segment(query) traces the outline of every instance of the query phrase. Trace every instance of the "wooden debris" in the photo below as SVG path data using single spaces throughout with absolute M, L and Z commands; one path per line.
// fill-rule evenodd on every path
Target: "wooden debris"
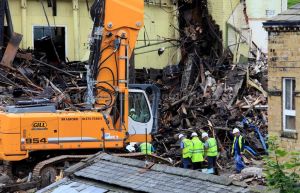
M 191 7 L 184 4 L 180 13 L 182 17 L 180 25 L 185 27 L 181 34 L 182 44 L 182 60 L 176 65 L 167 66 L 163 70 L 159 69 L 150 69 L 136 70 L 136 83 L 153 83 L 161 88 L 162 94 L 160 108 L 160 121 L 158 133 L 153 135 L 155 140 L 153 144 L 156 148 L 158 155 L 175 160 L 180 163 L 181 154 L 177 137 L 180 132 L 190 137 L 191 132 L 197 132 L 199 136 L 204 132 L 208 132 L 210 136 L 214 136 L 217 140 L 220 153 L 219 166 L 225 168 L 228 163 L 233 141 L 232 131 L 234 127 L 239 127 L 246 140 L 246 144 L 258 154 L 252 157 L 258 158 L 265 152 L 262 147 L 258 138 L 249 124 L 256 126 L 265 138 L 267 134 L 267 113 L 266 109 L 267 103 L 265 88 L 262 87 L 266 84 L 259 84 L 260 80 L 264 81 L 267 74 L 266 55 L 250 51 L 250 54 L 255 53 L 255 59 L 250 58 L 247 63 L 233 63 L 234 54 L 229 51 L 229 49 L 224 50 L 222 46 L 221 34 L 214 22 L 208 14 L 206 2 L 204 2 Z M 245 119 L 247 123 L 242 122 Z

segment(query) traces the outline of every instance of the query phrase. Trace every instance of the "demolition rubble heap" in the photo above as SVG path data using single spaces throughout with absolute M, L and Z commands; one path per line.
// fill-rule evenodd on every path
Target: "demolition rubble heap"
M 250 50 L 251 58 L 241 57 L 239 63 L 233 64 L 233 55 L 229 49 L 223 49 L 222 42 L 221 33 L 208 14 L 205 1 L 194 1 L 194 3 L 183 3 L 179 5 L 180 9 L 181 49 L 182 61 L 177 65 L 172 65 L 168 66 L 162 70 L 150 69 L 137 70 L 136 75 L 137 82 L 147 82 L 153 83 L 160 87 L 162 92 L 160 111 L 160 129 L 154 136 L 154 146 L 156 146 L 158 155 L 176 160 L 180 163 L 180 150 L 178 140 L 178 133 L 184 133 L 189 137 L 192 132 L 196 131 L 200 137 L 202 132 L 206 131 L 212 136 L 216 136 L 221 152 L 221 158 L 218 162 L 220 168 L 228 166 L 230 153 L 233 140 L 232 129 L 236 127 L 240 128 L 242 135 L 245 136 L 247 148 L 247 156 L 251 162 L 251 158 L 257 158 L 266 153 L 266 149 L 265 138 L 267 134 L 267 110 L 266 75 L 267 71 L 266 56 L 258 50 Z
M 58 109 L 64 109 L 69 108 L 76 109 L 81 108 L 84 100 L 86 87 L 86 73 L 85 64 L 81 62 L 67 62 L 61 46 L 60 38 L 54 38 L 54 30 L 49 34 L 34 41 L 35 50 L 21 50 L 19 47 L 24 35 L 14 32 L 10 10 L 8 5 L 8 1 L 1 1 L 0 26 L 0 104 L 1 110 L 5 110 L 7 106 L 22 106 L 39 105 L 52 103 Z M 4 15 L 6 15 L 7 30 L 4 34 Z M 47 16 L 46 18 L 49 24 Z
M 67 109 L 65 108 L 76 109 L 81 108 L 84 101 L 86 86 L 85 73 L 86 75 L 85 63 L 79 62 L 68 62 L 62 61 L 57 57 L 52 55 L 51 52 L 39 52 L 31 50 L 19 50 L 12 64 L 6 65 L 3 57 L 0 67 L 0 102 L 2 107 L 14 105 L 17 106 L 27 106 L 39 104 L 39 105 L 52 103 L 58 109 Z
M 239 127 L 246 140 L 248 158 L 256 158 L 266 153 L 265 139 L 267 134 L 267 110 L 266 75 L 267 69 L 266 56 L 257 49 L 250 49 L 250 57 L 241 56 L 238 63 L 232 62 L 235 55 L 228 49 L 222 47 L 222 34 L 208 13 L 207 2 L 203 1 L 178 1 L 179 13 L 180 45 L 182 60 L 178 65 L 170 65 L 162 70 L 150 69 L 136 70 L 136 83 L 153 83 L 161 88 L 162 94 L 160 105 L 160 126 L 158 132 L 153 135 L 154 142 L 158 155 L 173 160 L 180 160 L 180 150 L 177 135 L 184 132 L 188 137 L 194 130 L 200 135 L 203 130 L 216 137 L 221 150 L 221 155 L 223 159 L 219 159 L 219 167 L 227 167 L 233 139 L 231 132 L 234 127 Z M 53 103 L 57 109 L 69 109 L 76 110 L 85 108 L 86 88 L 86 75 L 85 62 L 66 62 L 61 59 L 55 49 L 51 38 L 46 37 L 41 40 L 40 45 L 46 45 L 43 50 L 18 50 L 14 56 L 10 56 L 10 52 L 4 53 L 0 67 L 0 104 L 1 108 L 12 105 L 18 106 Z M 9 41 L 7 48 L 13 47 L 14 43 Z M 8 62 L 6 58 L 11 58 L 13 63 Z

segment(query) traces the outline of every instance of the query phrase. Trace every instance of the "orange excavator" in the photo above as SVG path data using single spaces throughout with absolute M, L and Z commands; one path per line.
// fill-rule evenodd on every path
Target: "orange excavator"
M 76 154 L 71 157 L 70 152 L 79 152 L 84 153 L 89 150 L 110 149 L 123 149 L 129 142 L 142 142 L 151 140 L 151 133 L 155 131 L 157 127 L 157 107 L 159 95 L 156 88 L 146 85 L 129 85 L 129 60 L 133 52 L 139 31 L 143 27 L 144 7 L 144 0 L 95 0 L 91 10 L 91 16 L 94 22 L 92 34 L 91 52 L 87 69 L 87 103 L 86 108 L 80 111 L 67 111 L 57 110 L 51 105 L 39 104 L 20 106 L 7 107 L 5 111 L 0 113 L 0 159 L 4 161 L 41 160 L 43 156 L 55 151 L 55 155 L 62 155 L 58 159 L 51 157 L 56 162 L 76 158 Z M 155 96 L 151 104 L 148 98 L 146 92 Z M 52 161 L 46 161 L 44 165 L 49 165 Z M 39 172 L 43 166 L 39 165 Z

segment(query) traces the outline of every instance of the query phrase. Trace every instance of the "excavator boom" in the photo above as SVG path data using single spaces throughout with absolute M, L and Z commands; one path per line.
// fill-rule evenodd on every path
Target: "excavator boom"
M 39 105 L 27 107 L 10 107 L 4 112 L 0 113 L 0 160 L 14 161 L 23 160 L 29 157 L 31 152 L 54 150 L 67 150 L 113 148 L 124 148 L 125 144 L 132 141 L 139 142 L 143 142 L 146 138 L 150 140 L 150 134 L 153 128 L 153 115 L 151 110 L 150 103 L 144 91 L 137 89 L 129 89 L 128 81 L 129 73 L 129 60 L 132 54 L 137 38 L 139 30 L 143 27 L 144 7 L 144 0 L 95 0 L 91 10 L 91 15 L 93 20 L 93 24 L 91 53 L 88 67 L 90 72 L 89 80 L 88 84 L 90 88 L 89 97 L 90 107 L 83 111 L 58 111 L 51 105 Z M 133 112 L 134 109 L 135 115 L 130 117 L 129 111 Z

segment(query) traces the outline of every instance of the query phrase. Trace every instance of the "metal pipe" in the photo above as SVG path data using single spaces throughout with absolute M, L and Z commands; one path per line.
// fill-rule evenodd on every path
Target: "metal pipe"
M 127 34 L 123 32 L 120 33 L 122 33 L 119 38 L 120 42 L 119 51 L 119 64 L 118 75 L 119 79 L 118 81 L 119 87 L 119 91 L 120 109 L 120 130 L 122 130 L 122 126 L 124 125 L 124 98 L 128 82 L 127 81 L 127 67 L 128 61 L 127 63 L 128 58 L 127 47 L 126 36 Z
M 123 118 L 124 114 L 123 109 L 123 93 L 121 93 L 119 94 L 120 106 L 120 129 L 118 130 L 122 131 L 123 121 L 124 123 Z
M 145 133 L 146 137 L 145 135 L 146 141 L 146 158 L 147 158 L 148 152 L 147 143 L 148 143 L 147 130 L 147 126 L 145 129 Z M 146 159 L 146 160 L 147 160 L 148 159 Z
M 79 5 L 78 0 L 73 0 L 73 19 L 74 31 L 74 35 L 75 51 L 75 60 L 79 60 L 80 56 L 80 44 L 79 27 L 79 15 L 78 17 Z
M 24 37 L 22 41 L 22 47 L 25 48 L 26 48 L 27 44 L 27 0 L 21 0 L 21 20 L 22 18 L 21 28 L 23 37 Z
M 156 52 L 159 50 L 157 49 L 152 49 L 154 50 L 144 51 L 146 52 L 135 53 L 135 55 L 146 54 L 147 53 Z M 177 45 L 175 45 L 171 46 L 165 47 L 165 49 L 174 48 L 172 47 L 177 47 Z
M 158 42 L 169 41 L 173 41 L 180 42 L 180 40 L 176 39 L 166 38 L 161 40 L 157 39 L 147 39 L 146 41 L 150 42 L 151 41 Z M 144 42 L 146 40 L 144 39 L 139 39 L 136 41 L 140 41 Z
M 54 66 L 41 61 L 33 58 L 32 60 L 39 63 L 54 69 L 61 72 L 65 74 L 73 77 L 77 77 L 78 76 L 69 73 Z
M 173 40 L 167 40 L 165 41 L 164 41 L 156 43 L 151 44 L 144 46 L 136 47 L 135 50 L 136 50 L 149 47 L 162 44 L 167 43 L 169 43 Z
M 105 133 L 104 128 L 101 128 L 102 134 L 102 140 L 103 144 L 102 149 L 103 147 L 103 152 L 105 152 Z
M 130 70 L 129 69 L 130 65 L 129 62 L 128 53 L 129 49 L 128 51 L 128 45 L 126 45 L 126 54 L 125 52 L 126 60 L 126 76 L 127 74 L 126 79 L 126 87 L 128 87 L 129 79 L 129 74 Z
M 146 126 L 145 131 L 146 137 L 145 135 L 146 139 L 146 149 L 145 162 L 146 167 L 148 167 L 148 143 L 147 132 L 147 128 Z

